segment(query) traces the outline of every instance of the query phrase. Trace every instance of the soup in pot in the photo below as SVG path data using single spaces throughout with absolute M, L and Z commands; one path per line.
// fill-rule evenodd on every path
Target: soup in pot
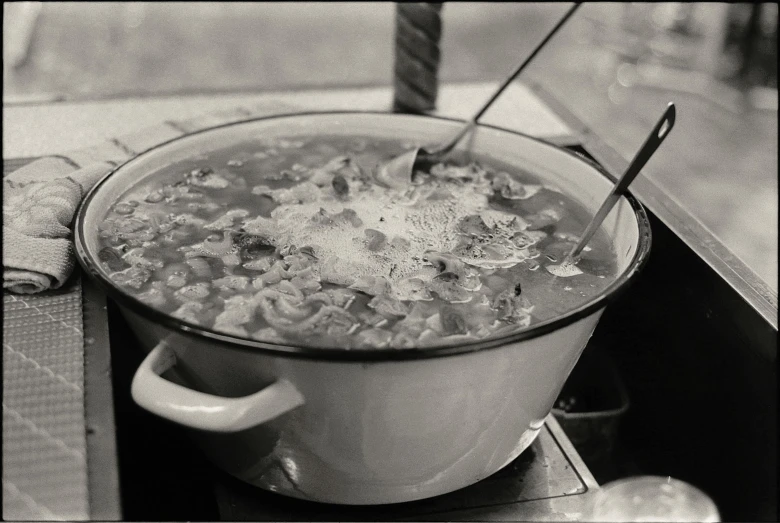
M 603 230 L 597 233 L 576 265 L 561 264 L 592 216 L 576 200 L 528 173 L 488 158 L 465 155 L 419 167 L 409 180 L 381 168 L 386 161 L 413 146 L 398 140 L 319 136 L 253 141 L 166 166 L 131 188 L 116 201 L 100 226 L 100 261 L 113 282 L 135 298 L 178 319 L 226 334 L 268 342 L 326 347 L 391 349 L 461 343 L 519 331 L 578 307 L 605 289 L 616 277 L 617 265 L 613 247 Z

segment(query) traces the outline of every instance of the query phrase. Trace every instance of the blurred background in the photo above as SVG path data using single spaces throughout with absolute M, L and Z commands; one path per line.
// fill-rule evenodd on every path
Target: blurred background
M 631 158 L 668 101 L 674 100 L 678 108 L 677 128 L 649 165 L 650 175 L 776 291 L 778 234 L 777 35 L 778 7 L 776 3 L 593 3 L 586 3 L 529 68 L 529 73 L 626 159 Z M 233 91 L 255 92 L 328 87 L 391 86 L 393 70 L 394 3 L 317 3 L 16 2 L 3 4 L 4 104 L 65 100 L 94 100 L 114 97 Z M 441 83 L 497 81 L 509 74 L 568 8 L 568 3 L 458 3 L 444 4 L 440 75 Z

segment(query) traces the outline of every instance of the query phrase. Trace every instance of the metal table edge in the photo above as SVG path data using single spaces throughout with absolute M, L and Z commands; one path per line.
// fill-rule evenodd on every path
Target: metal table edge
M 113 391 L 106 297 L 88 278 L 82 277 L 84 345 L 85 414 L 89 507 L 91 519 L 101 521 L 115 521 L 122 520 L 122 511 L 121 507 Z
M 778 327 L 778 295 L 761 278 L 733 253 L 710 231 L 696 218 L 672 198 L 647 176 L 639 176 L 630 190 L 649 210 L 700 257 L 724 280 L 776 331 Z M 578 135 L 578 142 L 606 169 L 613 174 L 622 173 L 628 165 L 628 161 L 610 147 L 535 79 L 526 82 L 529 88 Z

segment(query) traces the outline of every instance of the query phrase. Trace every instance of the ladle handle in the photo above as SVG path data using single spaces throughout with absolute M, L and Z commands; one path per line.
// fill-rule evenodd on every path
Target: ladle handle
M 587 227 L 580 240 L 568 256 L 569 259 L 575 259 L 590 240 L 602 222 L 622 195 L 669 133 L 675 123 L 676 111 L 674 103 L 669 103 L 666 110 L 645 141 L 624 173 L 617 182 Z
M 558 31 L 580 6 L 582 2 L 575 2 L 574 4 L 532 52 L 504 82 L 475 114 L 471 119 L 468 124 L 461 129 L 452 139 L 436 149 L 428 150 L 427 153 L 432 156 L 444 154 L 448 152 L 470 131 L 476 126 L 478 120 L 487 110 L 500 95 L 519 75 L 547 43 Z

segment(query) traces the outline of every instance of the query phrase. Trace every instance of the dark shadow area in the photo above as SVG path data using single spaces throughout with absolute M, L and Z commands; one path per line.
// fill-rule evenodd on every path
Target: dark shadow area
M 134 345 L 135 339 L 114 303 L 108 300 L 114 389 L 117 443 L 123 519 L 130 521 L 213 521 L 219 519 L 210 473 L 212 468 L 193 445 L 180 428 L 145 411 L 135 404 L 130 395 L 132 378 L 143 358 L 142 352 Z
M 693 484 L 711 496 L 718 506 L 724 521 L 771 521 L 777 519 L 777 436 L 776 331 L 769 325 L 675 235 L 651 215 L 654 238 L 651 256 L 643 275 L 632 289 L 606 310 L 591 342 L 607 349 L 620 371 L 632 400 L 621 426 L 620 444 L 627 449 L 643 473 L 673 477 Z

